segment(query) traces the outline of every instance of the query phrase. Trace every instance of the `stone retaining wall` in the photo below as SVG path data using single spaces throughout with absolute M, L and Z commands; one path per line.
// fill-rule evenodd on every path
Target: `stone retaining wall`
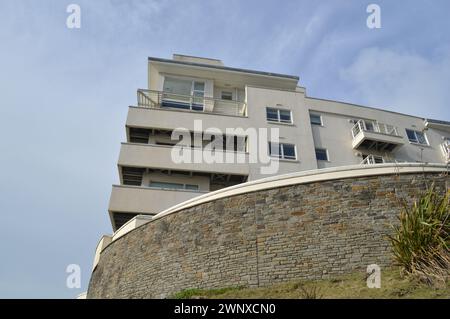
M 187 288 L 219 288 L 233 286 L 261 286 L 300 279 L 318 279 L 342 274 L 365 268 L 370 264 L 376 263 L 382 267 L 391 263 L 390 247 L 386 237 L 399 212 L 399 199 L 406 199 L 411 202 L 416 193 L 425 189 L 425 184 L 435 181 L 439 191 L 445 191 L 449 178 L 444 174 L 438 173 L 390 175 L 341 179 L 288 186 L 238 195 L 209 202 L 188 208 L 152 221 L 132 231 L 113 242 L 104 249 L 90 280 L 88 298 L 163 298 Z

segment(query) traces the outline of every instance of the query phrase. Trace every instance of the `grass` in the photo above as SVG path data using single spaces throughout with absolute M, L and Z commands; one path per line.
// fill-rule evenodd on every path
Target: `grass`
M 172 296 L 172 298 L 179 299 L 205 298 L 210 299 L 220 298 L 229 299 L 280 299 L 278 298 L 288 299 L 349 298 L 357 298 L 368 299 L 372 298 L 393 299 L 403 298 L 408 299 L 434 299 L 439 298 L 450 299 L 450 284 L 440 288 L 432 287 L 420 282 L 401 275 L 400 268 L 391 268 L 389 269 L 382 269 L 381 285 L 380 289 L 373 288 L 371 289 L 366 286 L 365 272 L 356 273 L 327 280 L 307 281 L 298 281 L 273 285 L 268 287 L 254 288 L 236 287 L 206 290 L 198 289 L 190 289 L 184 290 Z

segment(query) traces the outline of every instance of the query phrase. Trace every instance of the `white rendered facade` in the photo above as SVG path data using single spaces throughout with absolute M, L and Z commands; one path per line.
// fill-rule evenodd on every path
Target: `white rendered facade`
M 225 133 L 228 128 L 256 129 L 263 128 L 278 128 L 281 155 L 271 158 L 278 161 L 279 167 L 273 175 L 325 168 L 359 164 L 368 165 L 379 163 L 404 162 L 449 163 L 450 122 L 430 120 L 408 115 L 345 103 L 308 97 L 304 88 L 298 86 L 298 77 L 293 76 L 225 67 L 220 60 L 174 55 L 172 60 L 149 58 L 147 89 L 138 90 L 138 102 L 136 106 L 130 106 L 126 123 L 127 141 L 122 144 L 118 164 L 121 185 L 113 185 L 109 209 L 113 229 L 116 230 L 135 215 L 142 214 L 154 215 L 172 206 L 214 190 L 271 176 L 261 173 L 261 164 L 249 161 L 250 138 L 244 134 L 226 135 L 226 141 L 236 145 L 222 152 L 243 156 L 245 163 L 175 163 L 172 157 L 172 148 L 180 148 L 170 136 L 174 129 L 183 128 L 193 135 L 204 134 L 207 128 L 216 128 Z M 208 142 L 204 141 L 202 145 L 192 148 L 192 152 L 203 153 Z M 267 137 L 268 144 L 272 137 Z M 201 128 L 197 125 L 200 120 Z

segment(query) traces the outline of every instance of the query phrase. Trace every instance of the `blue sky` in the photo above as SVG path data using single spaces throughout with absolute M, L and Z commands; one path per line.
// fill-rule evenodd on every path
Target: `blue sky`
M 170 58 L 173 53 L 220 58 L 229 66 L 298 75 L 309 96 L 339 100 L 450 121 L 450 3 L 446 0 L 375 1 L 345 0 L 315 1 L 117 1 L 31 1 L 1 0 L 0 5 L 0 129 L 1 133 L 0 210 L 2 218 L 0 237 L 0 297 L 41 298 L 45 297 L 70 298 L 87 289 L 95 247 L 100 236 L 111 231 L 107 210 L 111 186 L 118 181 L 116 165 L 120 144 L 125 138 L 124 125 L 128 106 L 136 103 L 136 89 L 147 86 L 147 56 Z M 366 28 L 366 8 L 371 2 L 381 6 L 382 28 L 375 30 Z M 66 265 L 80 264 L 82 271 L 82 289 L 66 288 Z M 66 29 L 66 8 L 71 2 L 81 5 L 81 29 Z

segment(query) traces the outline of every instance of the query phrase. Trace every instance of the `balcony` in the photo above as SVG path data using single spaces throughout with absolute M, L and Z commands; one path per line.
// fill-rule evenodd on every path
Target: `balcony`
M 361 165 L 368 165 L 381 164 L 385 162 L 382 156 L 371 155 L 367 155 L 363 160 L 361 163 Z
M 218 163 L 214 162 L 209 164 L 203 161 L 195 164 L 194 159 L 198 158 L 202 159 L 204 150 L 200 148 L 190 148 L 192 160 L 188 163 L 177 163 L 172 158 L 172 150 L 177 147 L 181 151 L 181 146 L 171 146 L 147 144 L 122 143 L 118 163 L 119 166 L 134 167 L 139 167 L 169 170 L 180 170 L 196 172 L 208 172 L 221 174 L 240 175 L 249 176 L 248 154 L 241 152 L 231 152 L 221 151 L 224 159 L 223 163 Z M 226 154 L 234 156 L 235 163 L 225 163 L 225 158 Z M 242 157 L 244 161 L 238 163 L 236 156 Z
M 390 125 L 379 123 L 375 121 L 358 120 L 351 130 L 353 139 L 352 144 L 353 149 L 361 148 L 366 150 L 387 151 L 392 151 L 397 147 L 404 144 L 403 137 L 399 135 L 396 127 Z
M 450 139 L 446 139 L 441 145 L 441 149 L 444 157 L 445 163 L 450 163 Z
M 163 108 L 135 107 L 129 107 L 127 118 L 126 126 L 130 127 L 156 129 L 168 129 L 185 128 L 190 131 L 194 131 L 199 129 L 195 126 L 195 121 L 198 120 L 202 125 L 203 130 L 210 128 L 217 128 L 225 133 L 228 128 L 241 128 L 246 130 L 251 124 L 247 117 L 226 116 L 213 113 L 203 112 L 198 112 L 178 111 L 177 109 Z
M 192 112 L 201 112 L 222 115 L 245 117 L 247 112 L 246 107 L 246 103 L 241 101 L 215 99 L 215 98 L 201 96 L 176 94 L 152 90 L 139 89 L 137 92 L 138 104 L 139 107 L 143 107 L 161 109 L 169 109 Z
M 111 213 L 114 224 L 116 228 L 120 227 L 127 220 L 138 214 L 156 214 L 165 209 L 187 200 L 201 195 L 205 193 L 200 191 L 179 190 L 167 189 L 159 189 L 147 187 L 143 187 L 123 185 L 113 185 L 109 206 L 109 212 Z M 129 218 L 125 217 L 129 215 Z

